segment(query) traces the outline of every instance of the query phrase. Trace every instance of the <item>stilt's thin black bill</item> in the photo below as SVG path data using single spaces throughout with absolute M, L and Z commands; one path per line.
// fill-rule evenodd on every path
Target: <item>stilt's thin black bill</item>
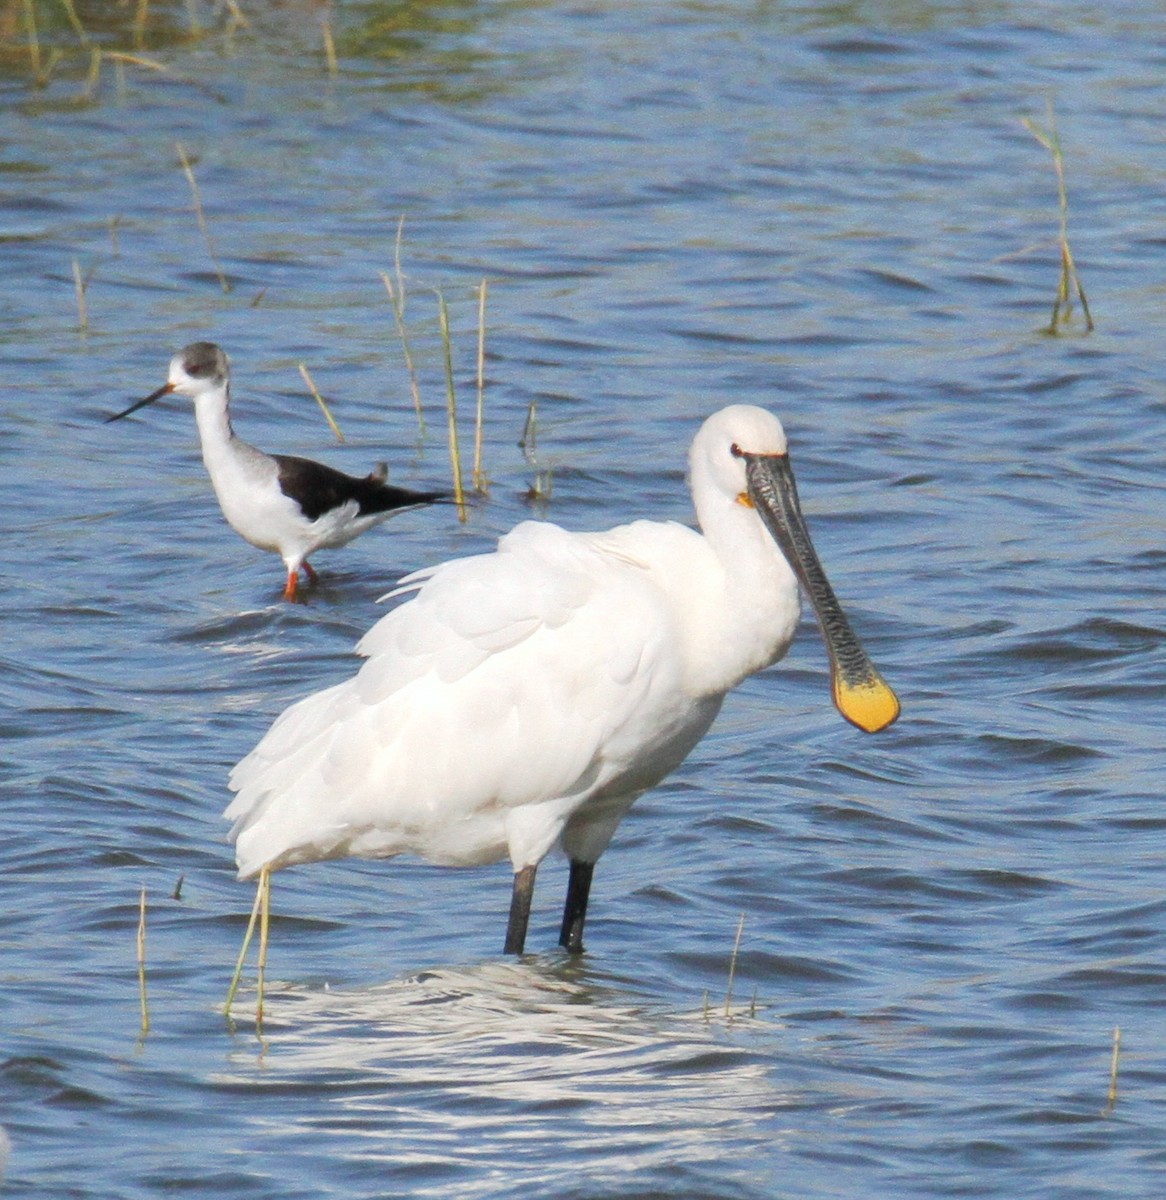
M 125 410 L 107 418 L 105 423 L 110 423 L 127 416 L 152 403 L 175 390 L 174 385 L 167 383 L 146 397 L 135 402 Z

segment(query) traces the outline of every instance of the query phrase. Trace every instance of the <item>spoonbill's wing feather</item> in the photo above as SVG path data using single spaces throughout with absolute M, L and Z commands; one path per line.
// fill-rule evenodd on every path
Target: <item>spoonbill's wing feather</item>
M 509 852 L 514 861 L 541 859 L 578 805 L 633 769 L 647 787 L 680 759 L 666 747 L 677 722 L 681 674 L 671 608 L 649 568 L 610 550 L 610 540 L 570 534 L 550 525 L 526 523 L 505 537 L 494 554 L 452 561 L 427 574 L 414 598 L 380 620 L 357 647 L 368 659 L 355 677 L 291 706 L 231 776 L 237 795 L 229 809 L 240 872 L 347 854 L 381 857 L 409 850 L 449 864 L 493 861 Z M 654 730 L 662 741 L 660 770 L 645 765 L 643 746 Z

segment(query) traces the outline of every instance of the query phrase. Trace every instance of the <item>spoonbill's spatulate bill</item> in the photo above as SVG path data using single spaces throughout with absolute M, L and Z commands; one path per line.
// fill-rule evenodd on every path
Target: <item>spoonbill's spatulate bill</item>
M 351 855 L 378 858 L 410 852 L 444 865 L 484 864 L 509 857 L 515 873 L 505 952 L 523 952 L 536 866 L 558 844 L 571 863 L 560 941 L 571 952 L 581 951 L 592 869 L 633 801 L 681 763 L 712 723 L 729 689 L 786 654 L 799 619 L 799 581 L 816 609 L 830 656 L 835 703 L 847 720 L 874 733 L 896 720 L 900 706 L 853 634 L 814 551 L 798 503 L 782 425 L 764 409 L 734 405 L 706 420 L 689 454 L 691 485 L 702 534 L 676 523 L 639 521 L 599 533 L 572 533 L 545 523 L 525 522 L 501 539 L 496 552 L 449 562 L 406 578 L 399 592 L 414 594 L 370 629 L 357 648 L 367 660 L 355 676 L 290 706 L 230 777 L 237 794 L 227 811 L 242 879 L 300 863 Z
M 442 492 L 420 492 L 387 485 L 384 463 L 364 478 L 356 478 L 309 459 L 264 453 L 235 436 L 229 414 L 229 363 L 224 351 L 210 342 L 195 342 L 172 358 L 167 384 L 107 420 L 114 422 L 173 392 L 193 399 L 204 461 L 224 516 L 235 531 L 258 548 L 279 553 L 288 571 L 284 597 L 295 601 L 300 567 L 314 583 L 317 577 L 307 558 L 318 549 L 341 547 L 398 511 L 446 498 Z

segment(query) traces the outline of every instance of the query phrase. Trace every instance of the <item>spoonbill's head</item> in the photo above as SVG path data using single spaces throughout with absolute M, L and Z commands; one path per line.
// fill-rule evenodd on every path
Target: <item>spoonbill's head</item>
M 851 627 L 833 591 L 811 541 L 799 503 L 786 435 L 779 420 L 763 408 L 734 404 L 707 419 L 693 443 L 690 461 L 693 490 L 699 511 L 704 500 L 725 508 L 726 499 L 753 512 L 775 541 L 814 608 L 830 658 L 834 702 L 844 717 L 866 732 L 875 732 L 891 724 L 899 716 L 900 702 L 874 666 Z

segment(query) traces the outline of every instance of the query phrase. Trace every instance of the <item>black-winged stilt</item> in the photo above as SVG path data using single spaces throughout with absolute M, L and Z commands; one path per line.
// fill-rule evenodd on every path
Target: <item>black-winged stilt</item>
M 118 420 L 172 392 L 193 400 L 204 462 L 223 513 L 232 528 L 255 547 L 279 553 L 287 569 L 284 598 L 295 601 L 300 567 L 314 584 L 317 577 L 307 558 L 318 549 L 341 547 L 396 512 L 445 499 L 446 493 L 412 491 L 385 483 L 387 470 L 383 463 L 362 479 L 302 457 L 266 454 L 234 435 L 230 417 L 230 373 L 227 355 L 215 343 L 193 342 L 171 359 L 167 384 L 107 420 Z

